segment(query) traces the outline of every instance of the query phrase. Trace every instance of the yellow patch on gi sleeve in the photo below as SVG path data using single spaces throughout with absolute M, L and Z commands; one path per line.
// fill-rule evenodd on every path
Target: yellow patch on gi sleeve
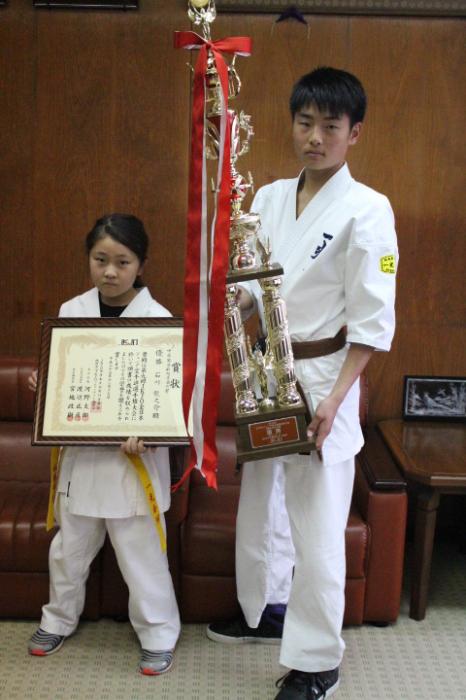
M 380 270 L 385 273 L 391 274 L 395 274 L 395 255 L 386 255 L 380 258 Z

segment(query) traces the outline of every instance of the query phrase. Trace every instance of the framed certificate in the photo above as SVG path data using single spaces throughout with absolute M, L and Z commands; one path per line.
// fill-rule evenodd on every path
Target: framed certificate
M 181 318 L 119 318 L 67 318 L 47 319 L 43 321 L 32 443 L 44 445 L 89 444 L 118 444 L 132 436 L 140 437 L 148 445 L 166 445 L 189 444 L 182 408 L 182 355 L 183 323 Z

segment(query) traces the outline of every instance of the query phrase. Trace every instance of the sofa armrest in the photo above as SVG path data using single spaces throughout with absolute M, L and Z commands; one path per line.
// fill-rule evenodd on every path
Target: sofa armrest
M 361 451 L 356 458 L 356 475 L 353 494 L 353 502 L 365 520 L 368 520 L 370 501 L 370 496 L 376 493 L 403 493 L 406 489 L 406 482 L 392 458 L 389 451 L 380 435 L 375 428 L 368 428 L 365 432 L 365 443 Z
M 372 490 L 395 491 L 406 489 L 406 482 L 396 465 L 385 443 L 376 429 L 372 427 L 365 430 L 365 443 L 361 451 L 358 456 L 358 460 L 367 480 Z

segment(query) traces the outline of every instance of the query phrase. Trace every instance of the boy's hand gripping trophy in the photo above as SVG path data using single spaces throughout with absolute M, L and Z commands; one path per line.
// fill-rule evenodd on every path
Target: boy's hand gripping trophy
M 230 132 L 230 231 L 229 268 L 226 280 L 225 315 L 224 325 L 226 348 L 231 368 L 236 400 L 235 418 L 239 428 L 238 462 L 260 459 L 296 452 L 309 452 L 315 446 L 307 440 L 306 408 L 297 387 L 285 305 L 280 293 L 282 269 L 280 264 L 270 262 L 271 252 L 268 241 L 264 242 L 258 237 L 261 225 L 259 215 L 242 211 L 243 200 L 254 185 L 251 174 L 246 178 L 237 171 L 236 164 L 239 157 L 249 151 L 250 140 L 254 133 L 250 116 L 241 111 L 239 115 L 227 106 L 227 127 Z M 261 288 L 267 337 L 267 348 L 265 356 L 256 344 L 254 351 L 245 333 L 238 304 L 238 282 L 258 279 Z M 223 108 L 223 94 L 212 51 L 208 49 L 205 88 L 205 156 L 211 160 L 219 158 L 220 145 L 219 122 Z M 204 40 L 211 42 L 210 25 L 216 18 L 215 0 L 188 0 L 188 15 L 193 24 L 201 28 Z M 242 85 L 236 69 L 234 56 L 228 68 L 228 100 L 237 96 Z M 277 395 L 270 396 L 269 379 L 272 373 Z

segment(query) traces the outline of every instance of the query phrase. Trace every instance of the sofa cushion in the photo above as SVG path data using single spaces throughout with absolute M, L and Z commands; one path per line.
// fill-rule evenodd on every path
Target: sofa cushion
M 191 494 L 189 515 L 182 532 L 182 549 L 183 571 L 187 574 L 214 576 L 234 576 L 235 566 L 235 537 L 236 515 L 239 494 L 237 487 L 224 485 L 217 494 L 206 487 L 199 487 L 192 490 Z M 370 535 L 368 527 L 356 509 L 352 508 L 345 533 L 346 541 L 347 579 L 364 579 L 366 575 L 368 548 Z
M 0 571 L 19 572 L 48 572 L 48 553 L 50 542 L 55 531 L 46 532 L 45 521 L 48 502 L 48 484 L 24 483 L 20 481 L 2 482 L 0 494 Z
M 191 491 L 189 515 L 182 529 L 181 540 L 181 555 L 183 563 L 183 572 L 190 574 L 203 574 L 211 576 L 229 576 L 234 575 L 235 565 L 235 535 L 236 515 L 239 492 L 239 486 L 223 485 L 217 493 L 206 486 L 192 487 Z
M 241 470 L 237 468 L 236 453 L 236 438 L 237 432 L 236 427 L 228 426 L 217 426 L 216 433 L 216 443 L 218 454 L 218 469 L 217 473 L 218 491 L 220 493 L 224 485 L 229 485 L 236 486 L 239 490 L 241 479 Z M 205 479 L 197 469 L 193 469 L 191 477 L 191 489 L 199 487 L 206 488 L 206 484 Z M 211 493 L 216 493 L 213 489 Z
M 49 482 L 50 474 L 49 468 L 50 460 L 50 448 L 39 446 L 31 447 L 31 440 L 32 424 L 27 422 L 5 421 L 0 421 L 0 481 L 15 481 L 43 483 Z
M 0 397 L 0 420 L 31 421 L 33 417 L 34 393 L 29 390 L 27 380 L 31 373 L 37 367 L 35 362 L 32 358 L 0 357 L 0 384 L 1 388 Z

